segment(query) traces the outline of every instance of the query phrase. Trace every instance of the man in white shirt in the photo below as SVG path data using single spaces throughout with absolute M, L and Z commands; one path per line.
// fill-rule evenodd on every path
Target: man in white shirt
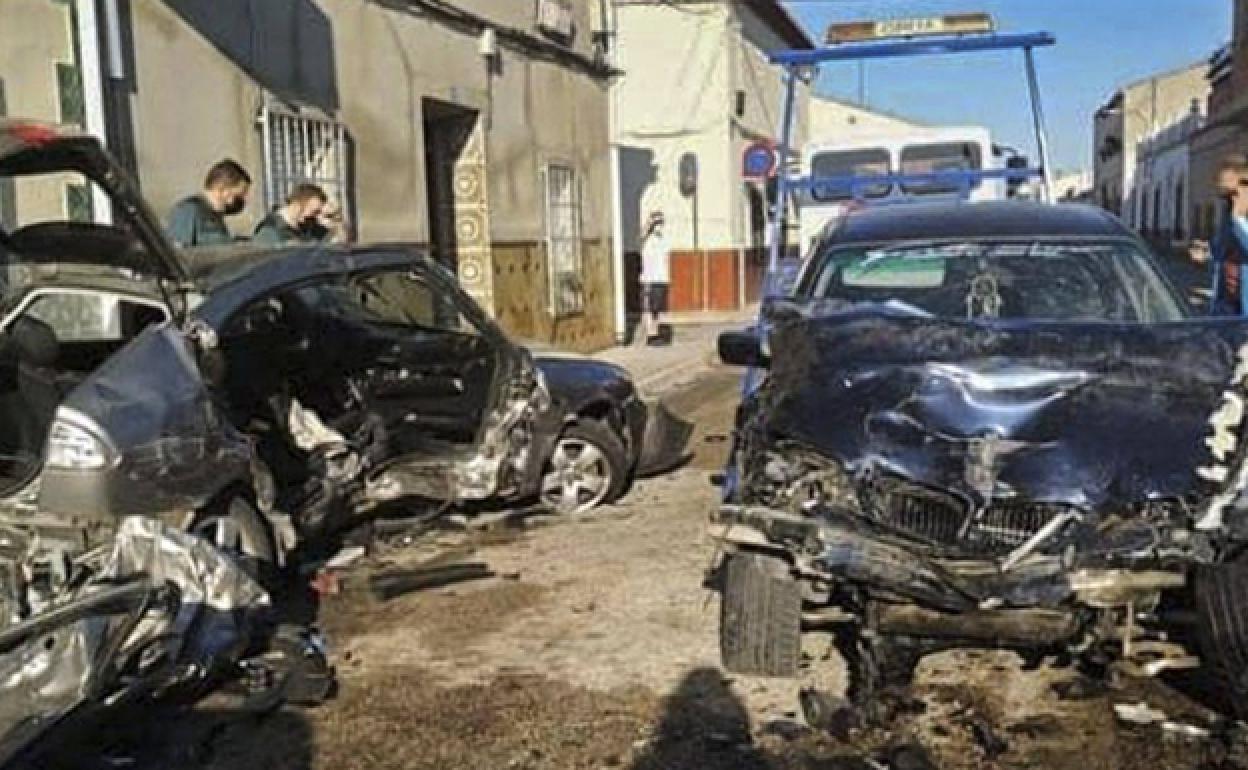
M 660 211 L 655 211 L 650 215 L 643 239 L 641 253 L 642 260 L 641 280 L 643 309 L 642 316 L 642 329 L 647 345 L 670 345 L 670 336 L 661 336 L 660 316 L 668 310 L 670 275 L 670 247 L 664 233 L 664 214 Z

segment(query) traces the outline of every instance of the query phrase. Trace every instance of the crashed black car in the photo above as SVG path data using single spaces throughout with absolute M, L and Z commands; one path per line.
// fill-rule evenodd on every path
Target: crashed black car
M 625 371 L 580 356 L 535 357 L 508 338 L 461 289 L 448 271 L 416 250 L 395 245 L 195 254 L 175 252 L 127 178 L 94 139 L 35 123 L 0 120 L 0 674 L 0 701 L 0 756 L 80 701 L 117 700 L 115 689 L 152 688 L 154 672 L 207 671 L 248 647 L 250 626 L 239 617 L 269 600 L 260 586 L 300 545 L 333 532 L 368 512 L 401 502 L 406 510 L 437 511 L 458 505 L 537 499 L 560 511 L 580 512 L 621 495 L 632 475 L 670 463 L 682 450 L 689 429 L 640 397 Z M 112 225 L 90 221 L 100 195 L 110 205 Z
M 891 206 L 852 213 L 810 256 L 791 295 L 769 306 L 760 331 L 732 332 L 719 338 L 724 361 L 767 370 L 740 406 L 725 498 L 712 529 L 730 551 L 717 573 L 722 585 L 721 650 L 726 667 L 741 674 L 807 675 L 811 639 L 829 641 L 848 665 L 850 697 L 865 705 L 882 687 L 904 686 L 922 655 L 957 647 L 1005 648 L 1036 660 L 1051 656 L 1100 672 L 1110 667 L 1141 676 L 1203 666 L 1216 674 L 1242 708 L 1248 698 L 1248 592 L 1245 407 L 1248 385 L 1248 327 L 1240 320 L 1193 319 L 1145 246 L 1112 216 L 1091 207 L 1006 203 Z

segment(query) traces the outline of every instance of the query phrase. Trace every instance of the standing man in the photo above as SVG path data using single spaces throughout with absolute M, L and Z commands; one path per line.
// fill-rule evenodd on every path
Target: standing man
M 671 343 L 671 336 L 662 334 L 661 317 L 668 309 L 670 277 L 670 247 L 664 233 L 665 220 L 662 211 L 655 211 L 650 215 L 642 246 L 642 265 L 641 278 L 643 307 L 641 327 L 648 345 L 666 345 Z
M 169 237 L 179 246 L 184 248 L 230 243 L 233 239 L 224 218 L 241 213 L 245 207 L 252 179 L 242 166 L 232 159 L 224 159 L 213 165 L 209 170 L 205 178 L 202 191 L 186 198 L 176 204 L 171 211 L 168 224 Z
M 1243 266 L 1248 255 L 1248 158 L 1241 154 L 1232 154 L 1223 159 L 1215 181 L 1222 201 L 1222 208 L 1218 231 L 1213 240 L 1212 247 L 1213 284 L 1211 310 L 1214 315 L 1245 315 Z
M 326 241 L 340 241 L 342 226 L 340 218 L 335 220 L 329 206 L 328 197 L 322 188 L 312 183 L 300 183 L 290 190 L 283 205 L 274 209 L 257 225 L 252 239 L 259 244 L 277 245 Z

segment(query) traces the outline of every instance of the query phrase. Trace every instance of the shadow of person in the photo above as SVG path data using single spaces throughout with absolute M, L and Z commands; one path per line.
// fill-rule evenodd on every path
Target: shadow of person
M 747 770 L 773 767 L 764 754 L 753 745 L 748 714 L 745 705 L 729 688 L 722 672 L 714 668 L 704 667 L 690 671 L 673 692 L 664 699 L 663 712 L 647 749 L 640 754 L 632 766 L 633 770 L 674 770 L 686 768 L 704 770 Z

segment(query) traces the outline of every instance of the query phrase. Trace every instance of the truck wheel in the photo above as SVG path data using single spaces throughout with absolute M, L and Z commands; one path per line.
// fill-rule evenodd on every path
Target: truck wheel
M 777 558 L 751 553 L 735 553 L 727 556 L 723 568 L 723 585 L 720 626 L 721 659 L 725 668 L 735 673 L 774 677 L 793 677 L 797 675 L 801 658 L 801 588 L 788 572 L 788 564 Z
M 1192 592 L 1198 619 L 1197 626 L 1197 641 L 1202 656 L 1224 689 L 1230 707 L 1238 717 L 1248 716 L 1248 607 L 1242 598 L 1248 594 L 1248 561 L 1240 560 L 1235 562 L 1198 568 L 1193 576 Z

